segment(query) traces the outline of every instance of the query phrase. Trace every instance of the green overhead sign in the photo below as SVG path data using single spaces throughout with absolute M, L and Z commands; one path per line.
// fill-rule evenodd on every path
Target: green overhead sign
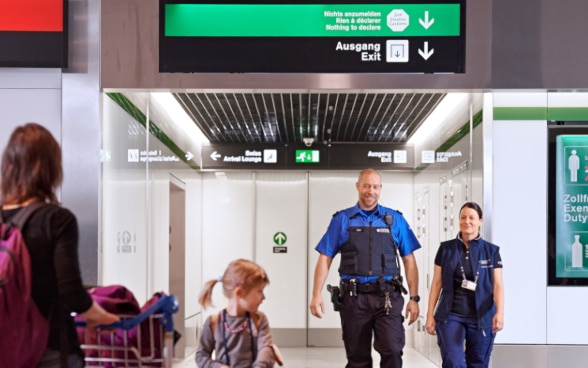
M 165 36 L 170 37 L 332 37 L 413 36 L 460 36 L 460 4 L 286 4 L 166 4 L 165 9 Z
M 425 2 L 410 0 L 372 0 L 368 2 L 349 0 L 332 1 L 288 0 L 276 1 L 242 0 L 233 2 L 202 0 L 160 0 L 159 67 L 161 72 L 238 73 L 465 73 L 465 12 L 466 0 L 429 0 Z

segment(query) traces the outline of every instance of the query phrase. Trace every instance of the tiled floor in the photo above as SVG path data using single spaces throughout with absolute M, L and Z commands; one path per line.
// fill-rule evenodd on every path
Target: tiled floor
M 284 367 L 289 368 L 340 368 L 344 367 L 346 362 L 344 348 L 291 348 L 283 347 L 279 349 L 284 359 Z M 404 366 L 412 368 L 437 368 L 437 365 L 424 357 L 413 349 L 409 348 L 404 348 Z M 175 360 L 173 368 L 181 368 L 188 367 L 192 368 L 196 367 L 193 354 L 183 361 L 179 360 Z M 379 367 L 378 353 L 374 352 L 374 367 Z

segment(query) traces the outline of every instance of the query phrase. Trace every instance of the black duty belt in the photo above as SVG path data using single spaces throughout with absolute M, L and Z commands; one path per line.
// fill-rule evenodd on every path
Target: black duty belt
M 377 282 L 378 283 L 373 283 L 355 284 L 355 287 L 350 281 L 341 280 L 340 286 L 343 292 L 350 292 L 355 288 L 356 293 L 373 293 L 389 291 L 395 291 L 396 289 L 394 285 L 391 282 L 387 281 L 381 284 Z

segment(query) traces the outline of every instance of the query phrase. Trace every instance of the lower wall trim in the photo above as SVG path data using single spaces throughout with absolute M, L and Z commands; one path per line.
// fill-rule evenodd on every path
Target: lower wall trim
M 343 347 L 342 333 L 340 328 L 333 328 L 329 329 L 321 328 L 308 329 L 308 347 Z
M 274 343 L 279 347 L 343 347 L 342 337 L 340 328 L 322 329 L 298 329 L 276 328 L 272 328 L 272 338 Z
M 494 345 L 491 368 L 583 368 L 587 367 L 586 358 L 588 355 L 588 346 L 582 345 Z
M 306 347 L 306 329 L 301 329 L 275 328 L 271 328 L 272 338 L 273 342 L 279 347 Z

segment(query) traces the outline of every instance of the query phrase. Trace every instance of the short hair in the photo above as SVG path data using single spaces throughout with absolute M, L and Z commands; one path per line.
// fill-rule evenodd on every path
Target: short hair
M 358 182 L 360 182 L 363 176 L 367 174 L 371 174 L 373 173 L 377 174 L 380 178 L 381 180 L 381 174 L 375 169 L 371 168 L 367 168 L 361 171 L 360 172 L 358 178 Z
M 0 188 L 3 204 L 18 204 L 30 199 L 35 198 L 52 203 L 57 203 L 56 191 L 63 181 L 62 156 L 61 148 L 51 133 L 42 125 L 35 123 L 28 123 L 24 125 L 16 127 L 10 136 L 2 156 L 1 172 L 2 176 Z

